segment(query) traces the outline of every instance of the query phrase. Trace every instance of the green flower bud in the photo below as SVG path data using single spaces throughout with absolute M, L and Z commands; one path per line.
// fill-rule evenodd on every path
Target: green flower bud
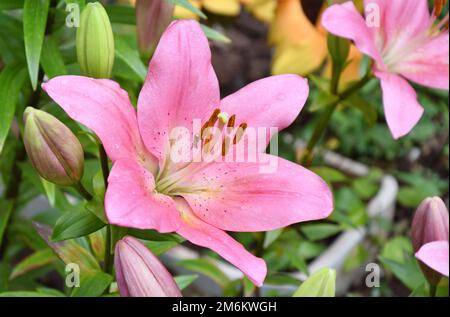
M 82 147 L 79 141 L 73 133 L 60 121 L 53 116 L 43 111 L 28 107 L 24 113 L 24 121 L 25 125 L 24 132 L 24 142 L 26 151 L 33 166 L 43 178 L 51 182 L 64 186 L 73 185 L 79 182 L 83 174 L 84 160 L 84 155 Z
M 77 57 L 83 75 L 95 78 L 110 78 L 114 62 L 114 39 L 109 18 L 103 6 L 99 2 L 88 3 L 81 13 L 80 25 L 77 31 L 76 37 Z

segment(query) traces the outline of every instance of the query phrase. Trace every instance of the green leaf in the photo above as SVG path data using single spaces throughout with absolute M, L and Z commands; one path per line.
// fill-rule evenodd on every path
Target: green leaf
M 6 228 L 13 209 L 13 205 L 11 201 L 1 200 L 0 201 L 0 246 L 1 248 L 4 233 L 5 233 Z
M 180 236 L 175 234 L 166 234 L 158 233 L 157 231 L 153 230 L 128 229 L 128 234 L 142 240 L 159 241 L 172 241 L 176 242 L 181 243 L 186 240 Z
M 186 0 L 166 0 L 166 1 L 175 5 L 177 5 L 186 9 L 199 16 L 204 19 L 207 19 L 207 16 L 199 9 L 194 6 L 190 1 Z
M 226 43 L 231 43 L 231 39 L 228 37 L 212 28 L 205 25 L 201 24 L 201 27 L 208 39 Z
M 388 259 L 380 255 L 379 259 L 386 268 L 390 271 L 406 286 L 412 291 L 413 291 L 420 287 L 425 281 L 425 277 L 424 277 L 416 260 L 411 256 L 406 256 L 402 263 Z
M 335 297 L 336 275 L 336 271 L 332 269 L 327 268 L 323 268 L 318 271 L 314 273 L 305 281 L 301 285 L 298 290 L 294 293 L 293 297 Z
M 130 6 L 112 5 L 106 5 L 105 8 L 108 14 L 111 23 L 127 24 L 134 25 L 136 24 L 136 19 L 135 8 L 134 8 Z
M 327 238 L 331 236 L 333 236 L 342 231 L 342 227 L 340 225 L 324 223 L 314 223 L 312 224 L 305 224 L 301 226 L 301 230 L 306 236 L 309 240 L 314 241 L 315 241 Z
M 315 167 L 311 168 L 312 171 L 322 177 L 327 183 L 345 182 L 349 179 L 348 178 L 345 174 L 338 170 L 330 167 L 325 166 L 321 166 L 319 167 Z
M 34 291 L 9 291 L 11 292 L 6 292 L 0 293 L 0 297 L 55 297 L 53 294 L 45 293 Z
M 72 263 L 77 263 L 80 268 L 80 273 L 82 277 L 85 274 L 89 274 L 93 272 L 101 270 L 100 266 L 98 262 L 92 254 L 86 249 L 79 244 L 74 240 L 68 240 L 61 242 L 56 243 L 51 241 L 50 237 L 52 229 L 47 225 L 39 223 L 34 222 L 33 224 L 36 229 L 41 237 L 53 250 L 58 256 L 65 264 Z
M 49 264 L 53 262 L 58 259 L 57 257 L 51 249 L 44 249 L 36 252 L 27 257 L 14 267 L 10 277 L 12 279 L 16 278 L 28 272 L 41 267 Z
M 147 73 L 147 69 L 141 60 L 139 55 L 137 51 L 132 49 L 128 44 L 128 43 L 119 37 L 115 37 L 115 47 L 116 57 L 123 61 L 139 78 L 143 83 Z
M 282 233 L 283 232 L 283 228 L 280 229 L 269 231 L 265 233 L 263 245 L 264 249 L 268 248 Z
M 0 155 L 1 153 L 13 119 L 20 92 L 26 78 L 26 70 L 21 65 L 15 64 L 12 64 L 5 66 L 0 75 Z
M 24 3 L 24 0 L 2 0 L 0 3 L 0 10 L 10 10 L 22 8 Z
M 353 190 L 357 193 L 360 198 L 364 199 L 368 199 L 372 197 L 377 193 L 379 186 L 379 185 L 370 178 L 368 177 L 365 177 L 356 179 L 352 182 L 352 186 Z
M 57 221 L 53 230 L 52 241 L 56 242 L 69 239 L 85 236 L 98 230 L 104 227 L 106 224 L 102 221 L 94 214 L 86 210 L 80 209 L 82 210 L 70 211 L 63 214 Z
M 50 206 L 54 207 L 55 206 L 56 192 L 56 186 L 55 184 L 48 181 L 41 177 L 40 177 L 42 184 Z
M 40 62 L 45 73 L 49 78 L 49 79 L 55 77 L 65 75 L 67 74 L 67 72 L 63 59 L 62 55 L 56 42 L 52 37 L 47 36 L 45 39 L 45 43 L 42 49 L 42 53 Z
M 97 196 L 94 196 L 94 199 L 91 200 L 86 203 L 85 208 L 86 210 L 90 212 L 97 217 L 102 221 L 105 223 L 108 223 L 105 213 L 103 199 Z
M 49 0 L 25 0 L 23 10 L 23 24 L 25 48 L 29 74 L 33 90 L 35 90 L 37 86 L 40 57 L 43 44 L 46 25 L 49 8 Z
M 211 261 L 207 259 L 204 258 L 200 259 L 194 259 L 184 260 L 177 263 L 177 265 L 188 270 L 189 270 L 203 274 L 207 276 L 217 283 L 217 284 L 223 288 L 229 281 L 228 277 Z
M 182 275 L 174 277 L 174 279 L 180 290 L 182 290 L 186 288 L 196 280 L 199 276 L 197 275 Z
M 369 126 L 372 126 L 377 122 L 378 114 L 375 106 L 374 106 L 357 94 L 354 94 L 342 101 L 342 105 L 349 107 L 353 107 L 361 111 L 363 114 L 366 121 Z
M 147 241 L 143 243 L 152 251 L 152 253 L 158 256 L 166 252 L 179 244 L 178 242 L 172 241 Z
M 314 112 L 330 106 L 331 105 L 335 103 L 340 99 L 336 96 L 328 92 L 329 91 L 320 90 L 316 97 L 314 99 L 311 106 L 310 105 L 309 111 Z
M 80 287 L 75 287 L 72 292 L 70 296 L 73 297 L 97 297 L 103 294 L 106 289 L 113 282 L 113 277 L 110 275 L 101 271 L 97 271 L 86 275 L 81 275 L 80 283 Z

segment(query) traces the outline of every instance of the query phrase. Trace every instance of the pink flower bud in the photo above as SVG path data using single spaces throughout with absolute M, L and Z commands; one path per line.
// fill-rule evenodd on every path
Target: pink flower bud
M 162 34 L 171 22 L 174 9 L 174 5 L 164 0 L 137 0 L 136 5 L 136 18 L 138 41 L 140 51 L 145 54 L 152 54 L 156 47 Z
M 436 241 L 449 241 L 449 218 L 448 211 L 443 201 L 438 197 L 434 197 L 432 198 L 428 198 L 423 201 L 417 209 L 413 220 L 411 233 L 414 252 L 418 252 L 422 246 L 428 243 Z M 423 272 L 431 284 L 437 284 L 442 276 L 437 272 L 420 263 Z
M 84 156 L 83 149 L 79 141 L 73 133 L 63 123 L 53 116 L 43 111 L 28 107 L 24 113 L 24 121 L 25 125 L 24 132 L 24 144 L 28 155 L 32 164 L 39 174 L 45 179 L 56 184 L 66 186 L 75 184 L 79 182 L 83 174 L 84 162 Z
M 181 293 L 173 278 L 157 257 L 152 254 L 148 248 L 136 239 L 128 236 L 117 242 L 115 250 L 115 261 L 116 275 L 119 291 L 122 297 L 182 297 Z

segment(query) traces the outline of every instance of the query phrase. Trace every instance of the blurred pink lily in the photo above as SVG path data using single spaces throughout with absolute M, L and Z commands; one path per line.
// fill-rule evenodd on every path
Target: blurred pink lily
M 449 241 L 435 241 L 426 244 L 422 246 L 415 256 L 418 259 L 435 271 L 447 277 L 449 276 Z
M 224 125 L 228 127 L 275 127 L 280 130 L 290 125 L 299 114 L 308 96 L 307 81 L 296 75 L 275 76 L 257 81 L 221 101 L 217 78 L 211 64 L 211 54 L 208 42 L 198 23 L 194 21 L 180 20 L 172 23 L 163 35 L 150 63 L 147 77 L 138 100 L 137 115 L 126 93 L 113 81 L 74 76 L 57 77 L 44 84 L 43 88 L 72 118 L 93 130 L 101 140 L 109 157 L 114 164 L 110 174 L 105 200 L 105 210 L 110 224 L 143 229 L 154 229 L 160 232 L 176 232 L 194 244 L 212 249 L 241 270 L 257 285 L 262 285 L 267 270 L 265 262 L 250 253 L 224 231 L 262 231 L 271 230 L 299 222 L 325 218 L 333 210 L 332 195 L 326 184 L 320 177 L 296 164 L 264 153 L 269 140 L 265 140 L 258 156 L 261 161 L 269 159 L 277 163 L 277 172 L 269 175 L 259 173 L 260 162 L 191 162 L 187 164 L 173 163 L 170 154 L 173 146 L 169 136 L 175 127 L 184 127 L 191 130 L 194 120 L 200 120 L 203 126 Z M 208 141 L 202 133 L 196 143 L 207 145 Z M 239 144 L 236 134 L 233 143 Z
M 122 297 L 181 297 L 181 293 L 176 283 L 173 278 L 156 256 L 152 254 L 150 250 L 137 239 L 127 236 L 117 242 L 115 249 L 115 266 L 117 282 L 120 293 Z
M 436 25 L 434 16 L 430 16 L 427 0 L 412 1 L 408 0 L 365 0 L 366 12 L 366 21 L 359 13 L 351 1 L 329 7 L 323 14 L 322 23 L 327 30 L 336 35 L 353 40 L 359 50 L 371 57 L 374 61 L 374 73 L 380 80 L 383 93 L 383 101 L 387 123 L 394 138 L 399 138 L 409 133 L 420 119 L 423 113 L 423 107 L 418 103 L 416 93 L 407 80 L 429 87 L 443 89 L 449 89 L 449 35 L 445 25 L 448 20 L 448 16 L 440 23 Z

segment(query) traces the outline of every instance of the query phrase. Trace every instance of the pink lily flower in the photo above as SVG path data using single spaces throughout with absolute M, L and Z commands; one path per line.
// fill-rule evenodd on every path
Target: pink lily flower
M 424 110 L 417 100 L 417 94 L 407 80 L 429 87 L 449 90 L 449 32 L 444 26 L 448 19 L 448 15 L 441 23 L 436 24 L 435 18 L 429 15 L 428 0 L 365 0 L 367 22 L 359 13 L 351 1 L 329 7 L 323 14 L 322 25 L 332 34 L 353 40 L 358 49 L 369 56 L 374 60 L 374 75 L 380 79 L 383 93 L 383 101 L 386 119 L 392 135 L 396 139 L 408 134 L 421 118 Z
M 264 153 L 271 134 L 259 145 L 261 149 L 256 162 L 233 162 L 205 161 L 183 164 L 174 162 L 170 153 L 173 147 L 170 135 L 174 128 L 183 127 L 194 132 L 193 121 L 200 120 L 203 126 L 252 127 L 275 127 L 280 130 L 290 125 L 299 114 L 308 96 L 307 80 L 295 75 L 274 76 L 255 82 L 221 101 L 218 81 L 211 63 L 211 53 L 206 37 L 196 21 L 181 20 L 172 23 L 163 35 L 150 63 L 147 77 L 139 97 L 136 113 L 126 93 L 114 81 L 74 76 L 63 76 L 55 78 L 44 84 L 43 88 L 72 118 L 93 130 L 101 140 L 109 157 L 113 163 L 105 199 L 105 212 L 110 223 L 121 226 L 156 230 L 160 232 L 176 232 L 194 244 L 211 249 L 236 266 L 258 286 L 262 285 L 267 272 L 266 263 L 252 254 L 224 231 L 250 232 L 271 230 L 299 222 L 326 218 L 333 209 L 332 194 L 324 181 L 312 172 L 283 159 Z M 202 133 L 193 143 L 191 149 L 197 146 L 207 152 L 209 137 Z M 277 162 L 277 171 L 272 174 L 260 173 L 261 162 Z M 232 146 L 251 141 L 236 134 Z
M 422 246 L 415 256 L 421 261 L 429 267 L 439 273 L 447 277 L 449 276 L 449 241 L 435 241 L 426 244 Z

